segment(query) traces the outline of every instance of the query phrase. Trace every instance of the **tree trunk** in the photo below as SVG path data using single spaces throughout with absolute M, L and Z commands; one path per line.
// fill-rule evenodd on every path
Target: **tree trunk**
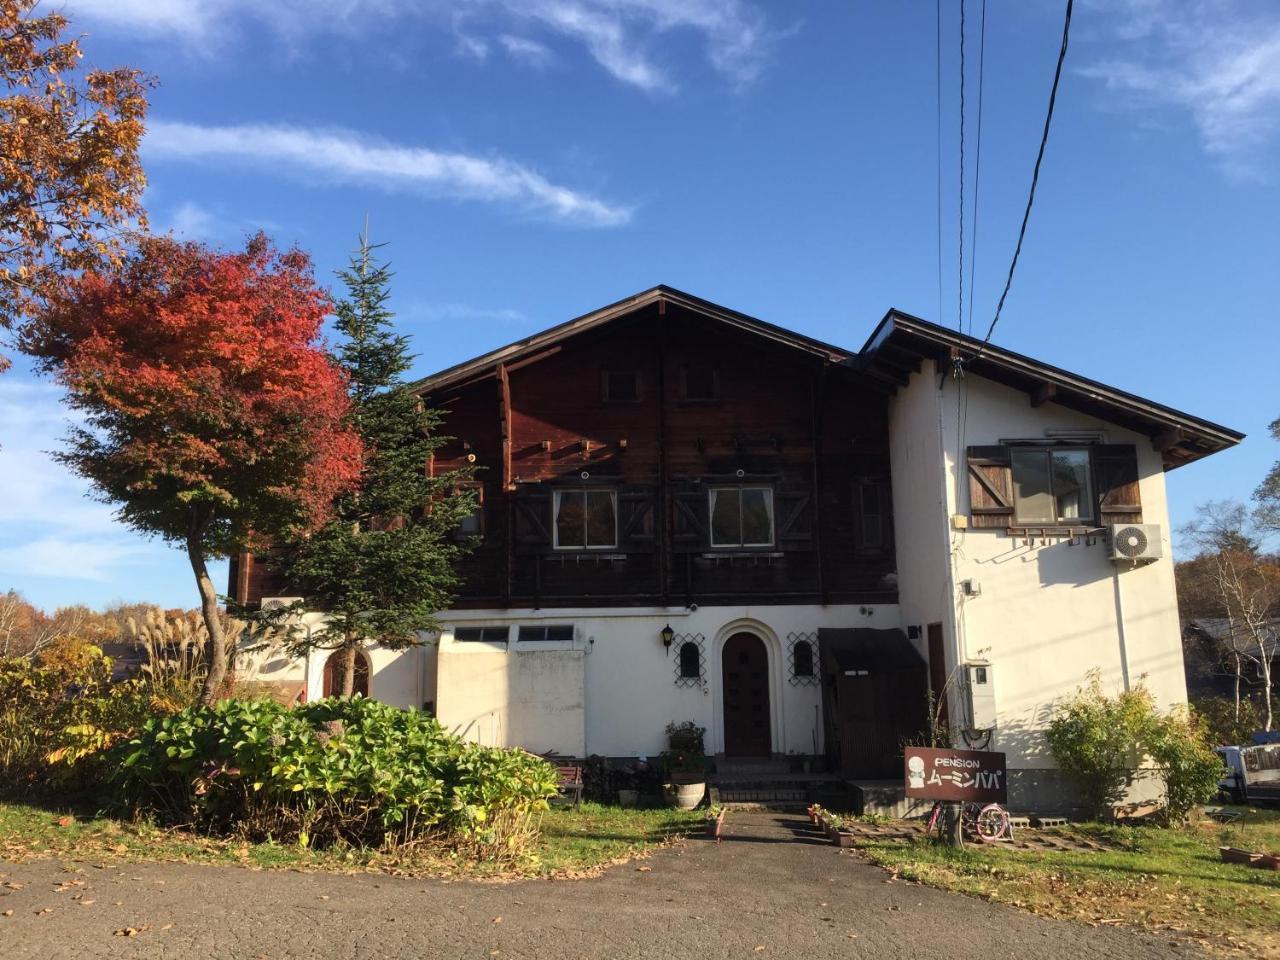
M 1242 666 L 1241 659 L 1238 653 L 1234 657 L 1235 662 L 1234 679 L 1234 715 L 1236 723 L 1239 724 L 1241 709 L 1241 696 Z
M 188 528 L 186 543 L 187 554 L 196 580 L 201 599 L 201 611 L 208 635 L 206 658 L 207 673 L 200 698 L 202 704 L 212 706 L 221 698 L 227 670 L 227 651 L 219 613 L 217 593 L 208 572 L 205 558 L 203 537 L 212 519 L 211 513 L 193 508 Z
M 352 696 L 354 692 L 355 682 L 356 647 L 352 641 L 348 641 L 340 651 L 337 667 L 340 679 L 339 688 L 341 696 L 346 697 Z
M 1271 667 L 1273 666 L 1266 647 L 1265 639 L 1260 636 L 1259 643 L 1259 663 L 1262 674 L 1265 715 L 1264 720 L 1264 731 L 1271 731 L 1273 723 L 1272 674 Z

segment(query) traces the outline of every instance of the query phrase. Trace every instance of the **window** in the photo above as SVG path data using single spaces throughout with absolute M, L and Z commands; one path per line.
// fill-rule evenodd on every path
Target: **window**
M 793 662 L 793 677 L 812 677 L 814 673 L 813 650 L 809 641 L 801 640 L 796 642 L 792 650 Z
M 872 480 L 862 480 L 855 484 L 853 505 L 856 516 L 858 535 L 858 549 L 864 553 L 882 553 L 888 549 L 890 541 L 890 527 L 892 520 L 889 505 L 889 490 L 887 482 Z
M 688 402 L 712 402 L 719 399 L 718 374 L 714 368 L 706 365 L 688 365 L 681 368 L 681 400 Z
M 570 625 L 521 625 L 518 631 L 518 639 L 520 643 L 533 642 L 572 642 L 574 638 L 574 627 Z
M 558 490 L 554 492 L 554 546 L 558 549 L 604 549 L 617 547 L 617 524 L 616 493 L 611 490 L 591 490 Z
M 640 376 L 637 371 L 627 370 L 609 370 L 602 373 L 602 400 L 607 403 L 638 403 L 641 399 L 641 391 Z
M 1024 524 L 1076 524 L 1091 521 L 1094 514 L 1089 451 L 1085 450 L 1029 447 L 1014 447 L 1011 452 L 1015 520 Z
M 769 487 L 744 487 L 717 487 L 710 490 L 710 513 L 711 543 L 712 547 L 768 547 L 774 544 L 773 490 Z
M 683 679 L 697 679 L 701 677 L 701 652 L 697 643 L 692 641 L 686 641 L 679 646 L 679 677 Z
M 486 626 L 484 627 L 457 627 L 454 631 L 454 640 L 460 642 L 478 642 L 507 643 L 509 635 L 509 626 Z

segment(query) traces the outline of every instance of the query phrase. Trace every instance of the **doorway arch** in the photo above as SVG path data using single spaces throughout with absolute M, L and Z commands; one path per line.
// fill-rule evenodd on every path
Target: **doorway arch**
M 772 729 L 769 652 L 764 640 L 754 632 L 740 631 L 730 635 L 721 648 L 724 757 L 770 757 L 772 753 Z
M 369 698 L 370 662 L 365 651 L 357 650 L 355 657 L 353 694 L 357 694 L 365 698 Z M 325 698 L 341 694 L 338 688 L 338 661 L 342 651 L 335 651 L 326 659 L 323 671 L 322 694 Z

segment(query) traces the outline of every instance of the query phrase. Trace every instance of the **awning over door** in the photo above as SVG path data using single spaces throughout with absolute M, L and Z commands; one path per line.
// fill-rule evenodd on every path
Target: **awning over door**
M 926 667 L 926 662 L 901 629 L 837 628 L 820 628 L 818 634 L 824 673 L 841 673 L 851 670 L 876 671 L 922 669 Z

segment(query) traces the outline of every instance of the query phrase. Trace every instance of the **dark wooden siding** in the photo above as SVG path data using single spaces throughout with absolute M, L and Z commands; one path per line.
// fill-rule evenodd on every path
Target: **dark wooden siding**
M 426 399 L 446 413 L 446 431 L 455 439 L 438 451 L 434 469 L 447 470 L 473 457 L 484 492 L 484 542 L 465 563 L 461 606 L 651 605 L 668 603 L 807 602 L 894 602 L 892 541 L 873 551 L 861 544 L 854 497 L 858 483 L 888 481 L 887 397 L 850 370 L 673 307 L 663 315 L 653 307 L 561 344 L 540 358 Z M 716 484 L 764 484 L 774 488 L 775 546 L 734 552 L 712 550 L 707 535 L 708 489 Z M 616 549 L 576 552 L 555 550 L 551 538 L 553 490 L 600 486 L 618 491 L 619 541 Z M 640 396 L 633 402 L 606 402 L 601 385 L 604 371 L 636 371 Z M 704 380 L 714 369 L 715 401 L 683 401 L 682 379 L 688 376 Z M 504 456 L 504 435 L 509 436 L 509 467 Z

